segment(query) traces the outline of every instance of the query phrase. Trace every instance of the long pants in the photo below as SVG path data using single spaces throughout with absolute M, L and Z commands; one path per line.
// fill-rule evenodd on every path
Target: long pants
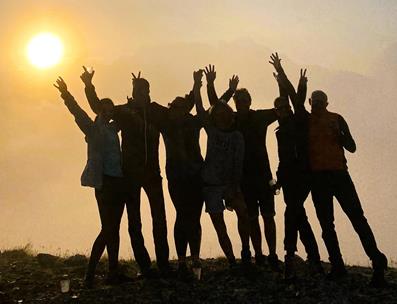
M 119 233 L 120 223 L 124 208 L 124 203 L 125 193 L 123 187 L 123 178 L 104 176 L 102 188 L 100 190 L 96 189 L 95 192 L 101 223 L 101 230 L 94 243 L 91 252 L 87 273 L 89 276 L 93 276 L 96 267 L 106 247 L 109 261 L 109 272 L 113 273 L 117 270 L 118 266 L 119 243 L 120 243 Z
M 285 230 L 284 247 L 287 255 L 293 255 L 297 250 L 297 243 L 298 231 L 301 240 L 304 246 L 309 260 L 319 261 L 320 259 L 319 251 L 315 237 L 309 222 L 304 207 L 304 203 L 310 193 L 311 185 L 310 175 L 306 173 L 300 173 L 291 171 L 284 174 L 285 177 L 282 182 L 282 188 L 286 207 L 284 215 L 285 221 Z
M 334 220 L 333 197 L 335 196 L 344 212 L 348 217 L 360 239 L 363 247 L 367 255 L 373 262 L 377 260 L 381 254 L 377 247 L 374 235 L 366 219 L 357 193 L 352 180 L 347 170 L 342 170 L 338 171 L 321 171 L 313 173 L 313 182 L 312 195 L 318 219 L 322 229 L 322 236 L 326 246 L 329 256 L 329 260 L 333 266 L 343 265 L 343 261 L 334 224 Z
M 176 249 L 178 257 L 182 258 L 186 257 L 187 247 L 189 244 L 191 256 L 199 257 L 201 242 L 201 227 L 200 220 L 203 206 L 202 187 L 201 182 L 190 179 L 188 180 L 168 180 L 168 186 L 169 192 L 176 211 L 176 219 L 174 229 L 174 236 Z
M 169 265 L 169 250 L 167 236 L 167 228 L 165 207 L 161 176 L 149 177 L 151 178 L 146 177 L 140 183 L 133 179 L 129 179 L 130 183 L 128 185 L 128 196 L 126 202 L 128 217 L 128 229 L 135 258 L 142 272 L 147 271 L 151 266 L 151 262 L 150 257 L 144 243 L 144 239 L 142 233 L 142 227 L 140 207 L 140 197 L 141 189 L 143 188 L 147 195 L 150 206 L 152 221 L 153 234 L 157 264 L 160 269 L 166 269 Z

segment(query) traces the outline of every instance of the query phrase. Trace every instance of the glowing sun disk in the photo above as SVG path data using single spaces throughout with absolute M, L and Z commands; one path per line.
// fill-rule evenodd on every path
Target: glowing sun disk
M 55 35 L 51 33 L 40 33 L 33 37 L 30 41 L 27 47 L 27 55 L 29 60 L 31 64 L 39 68 L 43 69 L 51 67 L 59 63 L 62 57 L 63 53 L 63 45 L 60 39 Z

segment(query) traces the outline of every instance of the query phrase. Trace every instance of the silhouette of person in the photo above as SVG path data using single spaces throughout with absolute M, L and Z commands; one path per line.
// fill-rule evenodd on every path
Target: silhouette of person
M 98 206 L 102 228 L 93 245 L 85 280 L 86 287 L 92 287 L 94 277 L 95 269 L 106 247 L 107 249 L 109 261 L 109 273 L 106 282 L 109 284 L 116 284 L 126 280 L 128 278 L 118 274 L 119 232 L 119 228 L 124 206 L 125 193 L 123 183 L 123 177 L 121 165 L 121 156 L 120 145 L 118 135 L 119 128 L 114 122 L 110 122 L 113 117 L 113 102 L 107 98 L 101 100 L 101 103 L 97 110 L 97 115 L 94 122 L 78 104 L 68 90 L 66 84 L 60 76 L 54 85 L 60 92 L 65 104 L 74 117 L 78 126 L 84 134 L 88 147 L 88 158 L 87 163 L 81 177 L 81 185 L 95 188 L 95 195 Z
M 228 102 L 233 97 L 237 111 L 235 123 L 237 130 L 241 132 L 244 138 L 245 146 L 245 153 L 241 189 L 247 206 L 250 219 L 250 236 L 255 253 L 255 260 L 257 265 L 264 265 L 265 258 L 262 252 L 262 242 L 261 231 L 259 221 L 259 211 L 263 219 L 265 231 L 265 236 L 268 246 L 269 251 L 268 262 L 272 269 L 276 271 L 280 271 L 278 257 L 276 253 L 276 227 L 274 219 L 275 214 L 274 191 L 268 183 L 272 180 L 272 176 L 266 146 L 266 135 L 268 126 L 277 120 L 277 116 L 274 109 L 260 110 L 251 110 L 251 97 L 247 89 L 237 89 L 239 78 L 234 75 L 229 81 L 229 89 L 224 93 L 220 99 Z M 208 97 L 211 104 L 214 104 L 218 99 L 214 83 L 216 76 L 215 67 L 210 65 L 206 68 L 207 88 Z M 251 259 L 248 255 L 245 259 Z
M 189 245 L 194 268 L 202 268 L 199 257 L 201 242 L 201 227 L 200 220 L 203 204 L 201 171 L 203 164 L 203 160 L 200 149 L 199 141 L 202 125 L 200 119 L 196 116 L 189 114 L 194 105 L 193 91 L 183 97 L 177 97 L 166 107 L 159 107 L 159 115 L 148 117 L 160 131 L 164 140 L 166 152 L 166 170 L 169 192 L 176 211 L 176 219 L 174 227 L 174 237 L 176 249 L 178 257 L 178 271 L 181 278 L 185 278 L 188 273 L 186 258 L 187 246 Z
M 123 172 L 128 183 L 128 195 L 126 203 L 128 218 L 128 229 L 135 258 L 144 276 L 151 276 L 155 274 L 152 269 L 150 257 L 145 247 L 143 238 L 140 208 L 140 194 L 142 187 L 147 194 L 151 211 L 156 259 L 157 265 L 162 275 L 167 276 L 170 272 L 166 217 L 161 174 L 160 174 L 158 150 L 159 146 L 159 131 L 149 118 L 162 112 L 161 106 L 150 100 L 150 86 L 147 80 L 140 77 L 140 72 L 136 78 L 133 73 L 133 86 L 132 97 L 126 104 L 114 106 L 114 121 L 118 123 L 121 129 L 122 145 L 122 162 Z M 97 96 L 92 80 L 94 70 L 90 73 L 85 68 L 81 78 L 85 85 L 85 92 L 91 108 L 96 114 L 102 103 Z M 139 116 L 143 123 L 136 128 L 134 121 L 127 115 L 130 111 Z
M 276 135 L 278 146 L 279 163 L 277 173 L 278 184 L 282 187 L 284 199 L 286 206 L 284 217 L 285 221 L 285 229 L 284 248 L 286 252 L 284 275 L 287 280 L 291 280 L 295 278 L 296 274 L 295 267 L 295 253 L 297 250 L 297 242 L 298 232 L 307 254 L 307 259 L 311 269 L 315 273 L 323 273 L 317 243 L 313 232 L 308 220 L 304 207 L 304 203 L 308 196 L 311 190 L 311 177 L 309 163 L 309 158 L 307 149 L 308 131 L 308 117 L 309 113 L 304 109 L 304 102 L 306 98 L 307 84 L 306 70 L 301 72 L 297 93 L 287 77 L 281 65 L 281 61 L 277 53 L 272 54 L 270 63 L 275 67 L 278 74 L 274 73 L 275 78 L 279 84 L 280 96 L 274 102 L 278 120 L 279 126 L 276 130 Z M 288 97 L 290 98 L 293 106 L 294 112 L 293 112 L 289 103 Z
M 364 215 L 361 203 L 348 170 L 347 161 L 344 154 L 344 150 L 354 153 L 357 148 L 348 126 L 342 115 L 327 111 L 328 101 L 327 95 L 322 91 L 313 91 L 309 100 L 311 107 L 311 112 L 309 128 L 309 147 L 310 163 L 313 174 L 313 184 L 312 195 L 317 214 L 322 230 L 322 235 L 327 248 L 332 268 L 330 278 L 337 278 L 345 275 L 346 273 L 334 225 L 333 202 L 333 196 L 337 199 L 342 209 L 348 217 L 360 239 L 367 256 L 371 259 L 374 271 L 371 284 L 376 287 L 385 286 L 384 272 L 387 268 L 387 258 L 378 248 L 372 231 Z
M 349 173 L 344 152 L 345 149 L 353 154 L 356 150 L 356 145 L 346 122 L 342 116 L 327 110 L 328 102 L 327 95 L 322 91 L 313 91 L 309 100 L 311 107 L 311 114 L 307 112 L 308 122 L 308 141 L 307 146 L 309 157 L 309 162 L 312 173 L 312 197 L 316 211 L 322 230 L 322 236 L 328 252 L 331 265 L 331 270 L 327 277 L 331 279 L 337 279 L 347 274 L 342 257 L 334 224 L 333 197 L 337 199 L 343 210 L 348 217 L 360 239 L 367 256 L 371 259 L 374 271 L 371 281 L 372 286 L 380 287 L 385 285 L 384 272 L 387 268 L 387 258 L 378 248 L 372 231 L 366 219 L 357 193 Z M 301 107 L 302 111 L 306 111 L 302 103 Z
M 236 263 L 231 242 L 228 235 L 223 213 L 225 206 L 230 210 L 235 210 L 238 218 L 238 229 L 242 245 L 241 257 L 244 264 L 248 265 L 251 261 L 246 258 L 251 256 L 249 248 L 249 220 L 247 208 L 240 187 L 243 167 L 244 151 L 244 140 L 241 133 L 237 131 L 233 128 L 234 118 L 233 110 L 223 101 L 219 101 L 213 104 L 208 112 L 205 111 L 202 102 L 200 90 L 202 85 L 203 70 L 194 72 L 194 90 L 193 90 L 197 113 L 203 125 L 208 137 L 207 142 L 207 150 L 202 173 L 203 181 L 204 185 L 203 192 L 206 210 L 209 214 L 217 234 L 220 245 L 229 262 L 230 266 L 234 267 Z

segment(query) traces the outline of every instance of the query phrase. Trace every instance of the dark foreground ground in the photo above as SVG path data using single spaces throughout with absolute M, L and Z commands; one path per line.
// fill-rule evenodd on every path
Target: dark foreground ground
M 231 274 L 224 259 L 209 259 L 203 261 L 203 276 L 201 281 L 194 281 L 171 279 L 137 280 L 133 282 L 114 287 L 104 285 L 104 278 L 106 271 L 106 262 L 101 262 L 95 288 L 90 290 L 83 289 L 83 280 L 87 259 L 83 256 L 74 256 L 66 258 L 30 254 L 27 249 L 5 251 L 0 253 L 0 304 L 13 303 L 325 303 L 397 303 L 397 269 L 390 269 L 386 275 L 390 286 L 380 290 L 368 287 L 368 282 L 371 275 L 371 270 L 364 267 L 349 267 L 349 277 L 338 282 L 331 282 L 320 276 L 312 276 L 305 274 L 306 268 L 302 261 L 299 272 L 301 279 L 294 284 L 288 284 L 284 282 L 281 274 L 272 272 L 266 267 L 252 271 L 249 275 L 243 274 L 241 269 Z M 60 289 L 60 281 L 65 274 L 69 275 L 71 282 L 71 291 L 63 295 Z M 122 261 L 122 269 L 135 278 L 137 271 L 136 263 L 129 261 Z M 326 269 L 329 265 L 323 264 Z

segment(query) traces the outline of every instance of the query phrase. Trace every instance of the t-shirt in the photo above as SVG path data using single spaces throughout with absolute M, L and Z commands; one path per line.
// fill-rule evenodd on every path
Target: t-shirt
M 266 145 L 266 141 L 267 129 L 270 124 L 277 120 L 276 112 L 272 109 L 267 110 L 250 110 L 247 115 L 241 115 L 236 112 L 236 129 L 242 133 L 245 144 L 245 151 L 243 175 L 244 179 L 259 178 L 264 178 L 269 181 L 272 177 Z

